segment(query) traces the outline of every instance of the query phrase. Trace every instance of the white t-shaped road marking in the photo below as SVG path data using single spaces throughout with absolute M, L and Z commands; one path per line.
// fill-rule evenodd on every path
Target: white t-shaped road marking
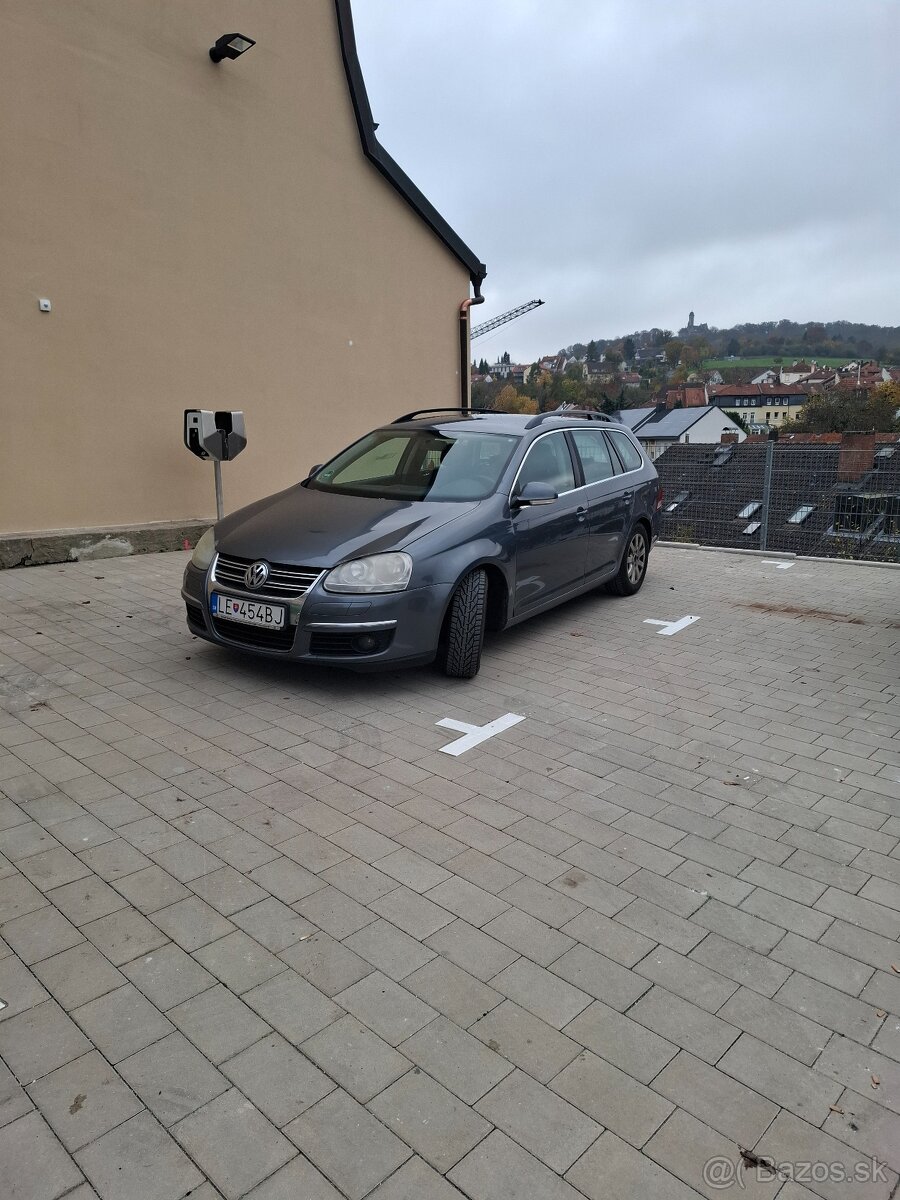
M 509 713 L 482 726 L 479 726 L 449 718 L 439 720 L 436 725 L 458 731 L 466 735 L 440 748 L 440 752 L 454 756 L 458 756 L 505 730 L 525 720 L 524 716 Z
M 663 626 L 658 631 L 659 634 L 665 636 L 671 636 L 699 620 L 698 616 L 689 615 L 674 621 L 667 621 L 652 619 L 645 619 L 643 623 Z

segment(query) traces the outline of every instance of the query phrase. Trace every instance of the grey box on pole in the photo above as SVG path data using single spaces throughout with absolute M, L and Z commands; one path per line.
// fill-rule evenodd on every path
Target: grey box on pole
M 228 461 L 237 457 L 245 447 L 247 443 L 243 411 L 184 410 L 184 441 L 187 448 L 197 456 L 203 459 L 211 458 L 218 461 Z
M 215 471 L 215 482 L 217 515 L 220 520 L 224 514 L 221 474 L 221 462 L 235 459 L 247 445 L 243 411 L 184 410 L 184 444 L 193 454 L 204 460 L 213 460 Z

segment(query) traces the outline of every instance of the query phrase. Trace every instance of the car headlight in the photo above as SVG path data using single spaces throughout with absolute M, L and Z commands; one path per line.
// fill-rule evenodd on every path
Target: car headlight
M 350 561 L 334 568 L 326 577 L 323 585 L 326 591 L 344 593 L 385 593 L 405 591 L 411 577 L 412 558 L 401 551 L 370 556 Z
M 214 529 L 210 528 L 200 538 L 192 554 L 191 563 L 196 569 L 205 571 L 210 565 L 215 554 L 215 542 Z

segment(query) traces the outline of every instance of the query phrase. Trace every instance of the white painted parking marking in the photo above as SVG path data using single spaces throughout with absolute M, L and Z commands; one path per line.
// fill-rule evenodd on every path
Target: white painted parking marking
M 779 569 L 789 569 L 795 565 L 793 562 L 788 562 L 776 560 L 761 560 L 763 565 L 772 565 Z
M 454 756 L 458 756 L 505 730 L 525 720 L 524 716 L 509 713 L 482 726 L 479 726 L 449 718 L 439 720 L 436 725 L 458 731 L 466 735 L 440 748 L 440 752 Z
M 643 623 L 661 626 L 657 633 L 664 636 L 671 636 L 699 620 L 699 616 L 688 615 L 674 621 L 668 621 L 652 619 L 645 619 Z

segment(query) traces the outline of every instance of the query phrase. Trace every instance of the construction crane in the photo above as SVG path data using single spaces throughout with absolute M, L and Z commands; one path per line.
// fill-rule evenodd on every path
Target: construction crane
M 497 316 L 472 328 L 470 334 L 471 341 L 507 323 L 544 304 L 543 300 L 535 299 Z

